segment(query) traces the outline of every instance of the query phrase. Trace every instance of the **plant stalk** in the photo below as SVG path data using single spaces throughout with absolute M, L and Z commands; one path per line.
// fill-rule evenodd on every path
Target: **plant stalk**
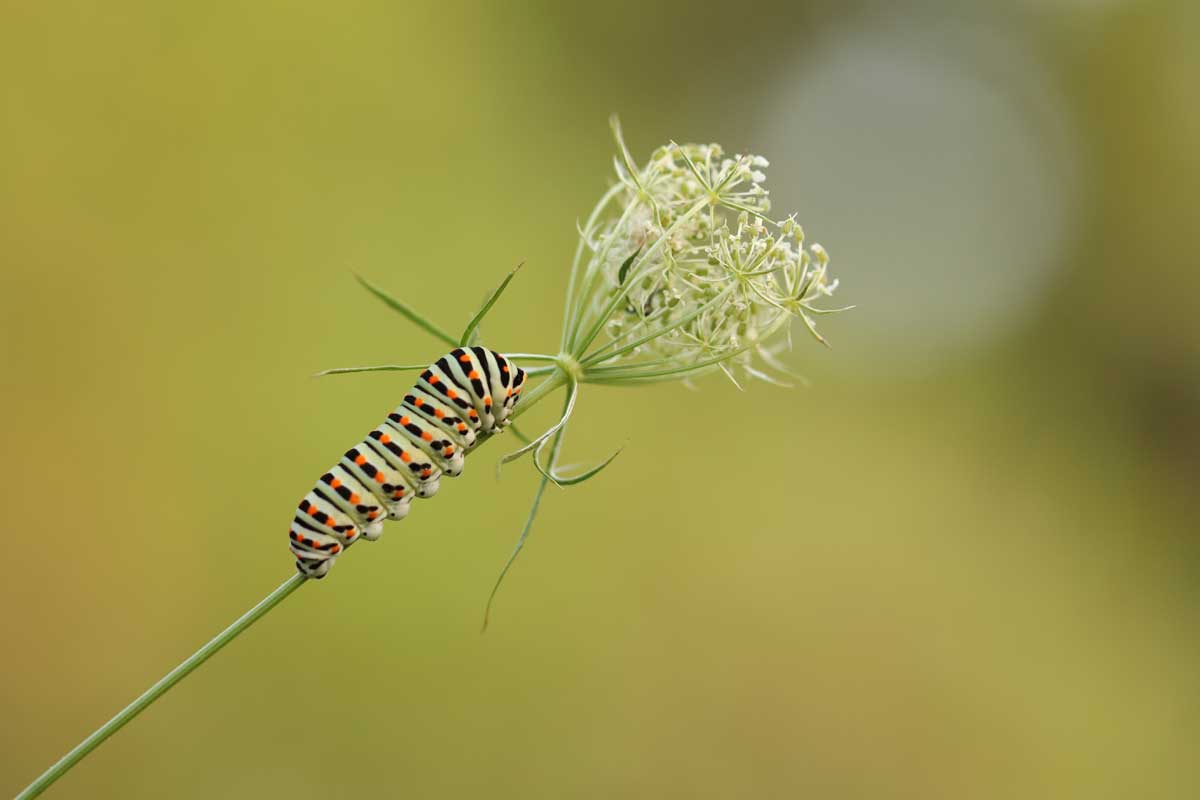
M 302 585 L 307 579 L 298 573 L 287 580 L 260 602 L 162 678 L 48 769 L 17 796 L 16 800 L 27 800 L 38 796 L 82 759 L 156 700 Z

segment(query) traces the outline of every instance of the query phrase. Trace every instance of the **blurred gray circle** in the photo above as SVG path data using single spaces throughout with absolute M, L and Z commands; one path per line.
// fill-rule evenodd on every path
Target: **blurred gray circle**
M 951 23 L 931 17 L 896 27 L 847 27 L 805 48 L 771 75 L 756 130 L 755 149 L 772 159 L 769 184 L 776 216 L 797 210 L 810 240 L 823 243 L 833 255 L 833 275 L 842 281 L 836 304 L 858 304 L 842 318 L 824 318 L 820 323 L 849 365 L 872 369 L 894 365 L 909 371 L 965 347 L 980 347 L 1013 330 L 1047 287 L 1078 217 L 1077 142 L 1053 77 L 1038 63 L 1020 29 Z

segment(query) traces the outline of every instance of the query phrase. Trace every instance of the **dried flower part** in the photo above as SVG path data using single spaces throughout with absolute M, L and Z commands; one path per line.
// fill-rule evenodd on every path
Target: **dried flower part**
M 635 166 L 614 123 L 619 151 L 616 167 L 618 182 L 604 197 L 581 232 L 582 240 L 573 275 L 563 347 L 585 366 L 584 380 L 607 382 L 685 378 L 701 372 L 738 366 L 753 377 L 770 377 L 750 363 L 756 351 L 771 359 L 767 344 L 798 317 L 821 343 L 812 316 L 829 311 L 813 304 L 834 292 L 838 284 L 828 276 L 829 256 L 820 245 L 805 246 L 803 230 L 792 215 L 779 222 L 771 221 L 769 194 L 764 186 L 769 161 L 758 155 L 726 155 L 719 144 L 672 144 L 658 148 L 643 167 Z

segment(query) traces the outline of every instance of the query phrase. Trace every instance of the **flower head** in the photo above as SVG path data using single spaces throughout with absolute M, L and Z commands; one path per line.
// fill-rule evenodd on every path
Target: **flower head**
M 770 217 L 769 192 L 763 187 L 769 162 L 760 155 L 726 154 L 719 144 L 670 144 L 657 149 L 643 167 L 635 165 L 614 119 L 613 127 L 618 146 L 617 183 L 606 193 L 583 228 L 572 276 L 562 348 L 584 366 L 584 381 L 623 382 L 684 378 L 719 368 L 733 379 L 735 367 L 752 377 L 770 378 L 751 363 L 757 353 L 773 366 L 773 339 L 785 332 L 797 317 L 820 342 L 812 316 L 828 311 L 813 304 L 834 292 L 838 283 L 828 277 L 829 255 L 819 244 L 805 246 L 804 231 L 792 215 L 776 223 Z

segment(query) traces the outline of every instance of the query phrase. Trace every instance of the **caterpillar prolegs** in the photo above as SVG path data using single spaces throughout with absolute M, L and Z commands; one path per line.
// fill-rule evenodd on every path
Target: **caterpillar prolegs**
M 289 530 L 290 546 L 300 572 L 310 578 L 324 578 L 340 554 L 361 537 L 373 541 L 381 537 L 384 519 L 400 520 L 407 516 L 412 497 L 431 498 L 438 490 L 441 476 L 455 477 L 462 473 L 465 455 L 476 443 L 478 435 L 505 428 L 524 384 L 526 373 L 499 353 L 480 347 L 457 348 L 430 365 L 394 411 L 318 480 L 300 503 Z

